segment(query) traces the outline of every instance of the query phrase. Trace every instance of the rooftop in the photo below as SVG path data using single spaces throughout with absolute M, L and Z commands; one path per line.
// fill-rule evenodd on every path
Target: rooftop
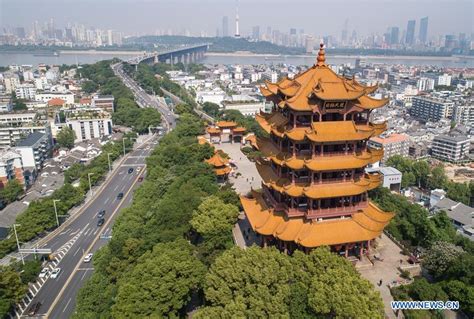
M 473 225 L 474 208 L 468 206 L 462 203 L 454 201 L 448 198 L 444 198 L 438 202 L 435 206 L 435 210 L 439 211 L 442 210 L 446 211 L 447 215 L 452 219 L 464 225 L 468 225 L 469 226 Z
M 34 132 L 30 134 L 26 137 L 26 138 L 19 141 L 16 144 L 17 147 L 28 147 L 32 146 L 38 142 L 45 134 L 45 133 L 38 132 Z
M 402 142 L 407 141 L 409 140 L 409 136 L 405 134 L 391 134 L 390 136 L 386 137 L 374 137 L 370 139 L 373 141 L 382 144 L 386 144 Z
M 439 135 L 435 137 L 435 140 L 442 140 L 452 142 L 461 142 L 468 141 L 471 139 L 466 136 L 460 135 Z

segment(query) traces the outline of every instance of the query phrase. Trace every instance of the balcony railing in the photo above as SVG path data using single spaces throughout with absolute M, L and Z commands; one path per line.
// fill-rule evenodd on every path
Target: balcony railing
M 264 189 L 264 193 L 270 204 L 274 209 L 276 211 L 284 212 L 288 217 L 300 217 L 305 216 L 309 219 L 333 217 L 352 214 L 360 210 L 368 207 L 368 201 L 363 201 L 355 204 L 351 204 L 338 207 L 330 208 L 311 209 L 306 207 L 290 208 L 286 203 L 278 202 L 273 196 L 268 189 Z

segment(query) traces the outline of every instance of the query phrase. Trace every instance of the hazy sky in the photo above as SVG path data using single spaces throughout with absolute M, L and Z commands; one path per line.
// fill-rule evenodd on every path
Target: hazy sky
M 249 34 L 253 25 L 259 25 L 265 30 L 267 26 L 287 32 L 290 27 L 301 28 L 307 33 L 318 35 L 340 35 L 345 19 L 349 19 L 349 33 L 354 29 L 360 34 L 383 33 L 390 26 L 399 26 L 401 30 L 406 29 L 407 20 L 416 19 L 416 33 L 418 33 L 419 19 L 429 15 L 429 35 L 465 32 L 469 34 L 474 32 L 474 0 L 305 0 L 240 0 L 239 5 L 241 34 Z M 194 33 L 205 30 L 210 35 L 215 35 L 216 27 L 220 29 L 223 15 L 229 16 L 229 31 L 234 33 L 235 0 L 0 0 L 0 26 L 24 26 L 30 28 L 34 19 L 42 22 L 54 18 L 56 26 L 63 26 L 68 22 L 75 22 L 106 29 L 114 29 L 128 33 L 146 33 L 151 34 L 158 29 L 189 30 Z

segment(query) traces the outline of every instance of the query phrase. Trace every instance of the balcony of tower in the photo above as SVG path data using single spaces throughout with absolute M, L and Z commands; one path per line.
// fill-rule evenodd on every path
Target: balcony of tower
M 298 197 L 296 198 L 284 195 L 263 185 L 263 195 L 265 200 L 274 211 L 284 213 L 287 218 L 304 217 L 309 220 L 336 218 L 350 218 L 351 216 L 359 211 L 367 208 L 369 204 L 367 193 L 350 196 L 337 197 L 322 199 L 313 199 L 305 197 Z

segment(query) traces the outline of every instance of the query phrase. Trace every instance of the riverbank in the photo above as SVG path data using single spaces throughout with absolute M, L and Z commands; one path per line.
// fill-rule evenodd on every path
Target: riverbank
M 421 56 L 387 55 L 332 55 L 333 58 L 348 59 L 352 59 L 359 58 L 363 59 L 368 58 L 372 59 L 389 60 L 399 60 L 404 59 L 425 60 L 430 61 L 437 60 L 452 61 L 464 58 L 472 58 L 469 56 Z M 237 51 L 235 52 L 206 52 L 205 56 L 222 57 L 263 57 L 276 58 L 274 57 L 283 58 L 313 58 L 317 53 L 312 54 L 298 55 L 290 55 L 268 54 L 262 54 L 254 53 L 247 51 Z
M 134 55 L 139 56 L 137 55 L 142 55 L 147 52 L 145 51 L 117 51 L 95 50 L 61 50 L 60 49 L 59 54 L 64 55 Z

